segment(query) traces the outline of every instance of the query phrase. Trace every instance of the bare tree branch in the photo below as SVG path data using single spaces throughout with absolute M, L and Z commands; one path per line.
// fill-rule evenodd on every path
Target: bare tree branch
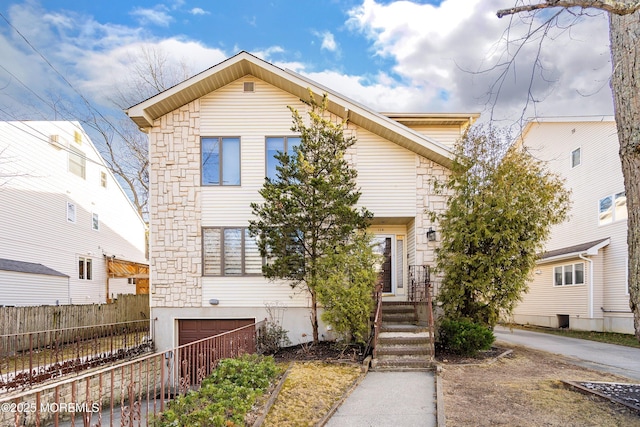
M 498 18 L 523 12 L 529 12 L 542 9 L 559 7 L 566 8 L 583 8 L 581 9 L 596 8 L 613 14 L 622 15 L 626 15 L 631 14 L 640 9 L 640 1 L 634 1 L 630 2 L 609 0 L 546 0 L 542 3 L 532 4 L 516 6 L 511 8 L 499 10 L 497 13 Z

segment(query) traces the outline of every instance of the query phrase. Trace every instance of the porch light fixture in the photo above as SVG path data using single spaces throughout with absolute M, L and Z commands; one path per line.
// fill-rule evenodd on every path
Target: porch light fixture
M 209 304 L 213 305 L 217 305 L 219 304 L 219 300 L 217 299 L 210 299 L 209 302 Z
M 434 227 L 430 227 L 428 231 L 426 232 L 427 240 L 430 241 L 435 241 L 436 239 L 436 231 L 432 228 Z

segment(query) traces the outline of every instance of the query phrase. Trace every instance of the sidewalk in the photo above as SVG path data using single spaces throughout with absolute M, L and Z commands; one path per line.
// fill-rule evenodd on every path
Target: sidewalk
M 347 398 L 324 426 L 331 427 L 386 427 L 390 426 L 417 427 L 433 427 L 437 426 L 436 417 L 436 404 L 434 371 L 412 371 L 399 372 L 381 371 L 369 371 L 363 380 Z
M 496 340 L 562 355 L 574 359 L 575 364 L 591 369 L 621 375 L 636 381 L 640 381 L 640 348 L 635 348 L 567 337 L 518 329 L 511 330 L 501 326 L 495 326 L 494 333 Z

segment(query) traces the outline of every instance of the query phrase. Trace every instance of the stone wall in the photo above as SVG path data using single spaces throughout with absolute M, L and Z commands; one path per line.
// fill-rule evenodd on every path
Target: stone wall
M 196 100 L 155 121 L 150 137 L 150 253 L 151 271 L 150 290 L 152 307 L 198 307 L 202 305 L 201 279 L 201 258 L 200 157 L 199 131 L 200 127 L 200 101 Z
M 434 192 L 434 180 L 445 180 L 450 171 L 443 166 L 435 162 L 418 155 L 416 155 L 416 217 L 415 221 L 416 227 L 416 255 L 415 264 L 435 266 L 435 249 L 438 245 L 438 241 L 440 238 L 440 232 L 437 222 L 433 222 L 430 218 L 428 212 L 433 212 L 442 213 L 446 208 L 446 204 L 447 196 Z M 437 241 L 433 242 L 427 241 L 426 233 L 430 226 L 436 230 L 436 235 Z

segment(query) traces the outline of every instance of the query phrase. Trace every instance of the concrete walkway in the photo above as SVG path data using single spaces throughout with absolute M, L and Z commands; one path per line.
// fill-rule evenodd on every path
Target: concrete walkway
M 331 427 L 386 427 L 390 426 L 417 427 L 436 427 L 436 406 L 434 373 L 419 371 L 392 372 L 386 371 L 370 371 L 362 381 L 337 410 L 324 426 Z
M 571 338 L 519 329 L 510 330 L 497 325 L 493 331 L 497 341 L 523 346 L 565 356 L 571 358 L 575 364 L 591 369 L 623 376 L 635 381 L 640 381 L 640 348 L 635 348 L 586 340 Z

